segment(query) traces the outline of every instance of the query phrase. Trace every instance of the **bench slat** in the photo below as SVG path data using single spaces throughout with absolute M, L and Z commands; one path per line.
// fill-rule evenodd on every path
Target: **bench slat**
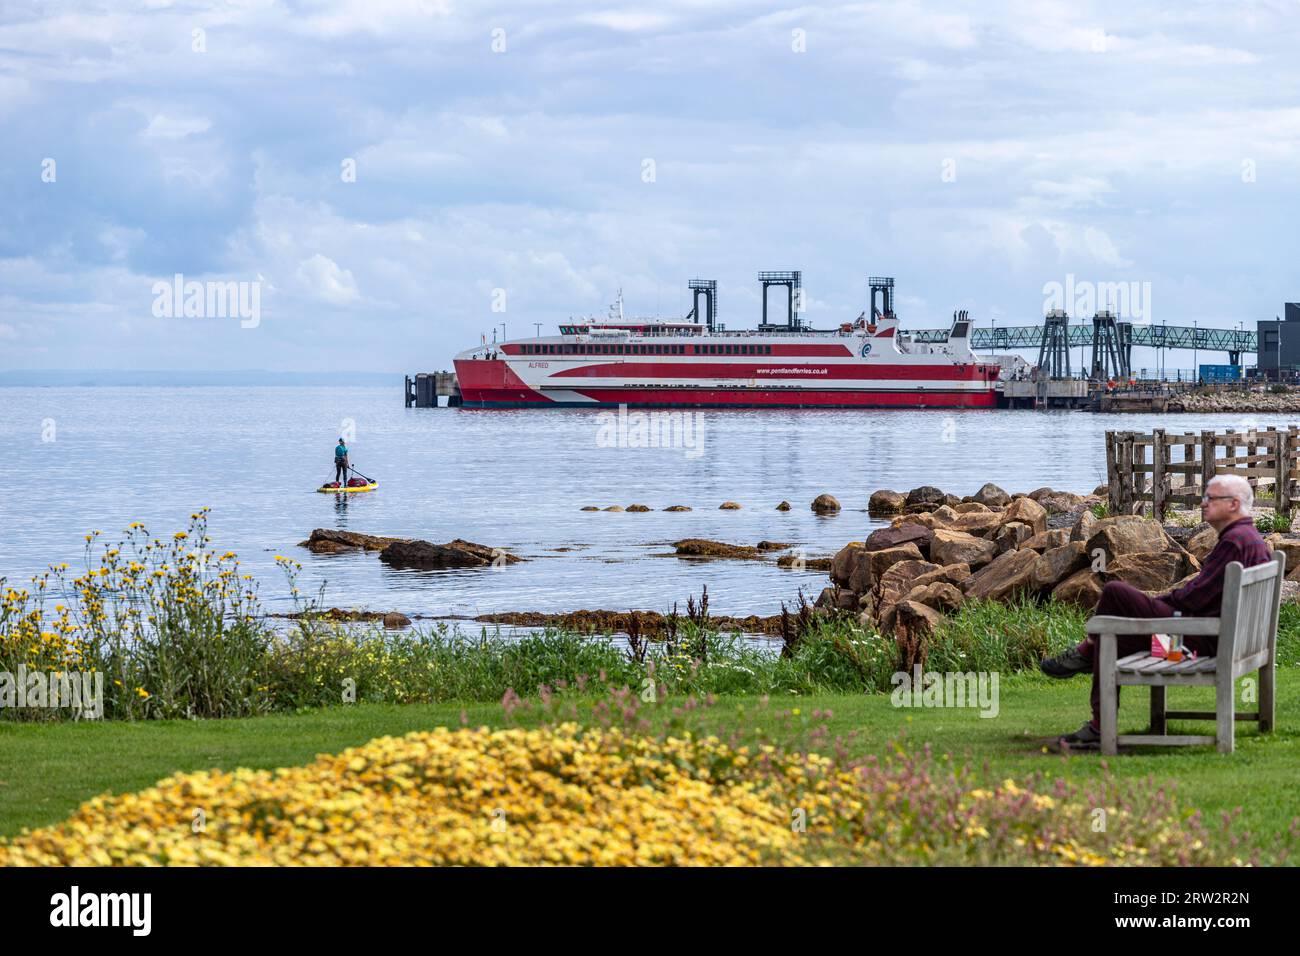
M 1139 619 L 1104 615 L 1091 617 L 1085 624 L 1085 631 L 1089 634 L 1152 634 L 1150 633 L 1210 636 L 1220 634 L 1220 618 L 1186 617 Z

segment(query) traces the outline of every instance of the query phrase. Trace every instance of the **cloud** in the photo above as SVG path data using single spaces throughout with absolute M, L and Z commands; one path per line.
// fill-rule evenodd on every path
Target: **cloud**
M 296 274 L 298 279 L 307 287 L 309 293 L 333 305 L 345 305 L 357 301 L 360 297 L 354 278 L 350 270 L 342 269 L 331 259 L 318 253 L 300 263 Z
M 718 278 L 722 316 L 734 329 L 757 321 L 757 270 L 801 268 L 814 321 L 830 325 L 862 311 L 866 274 L 896 275 L 910 325 L 942 324 L 956 306 L 1036 322 L 1043 282 L 1071 272 L 1097 280 L 1150 279 L 1165 312 L 1214 321 L 1272 315 L 1291 297 L 1291 214 L 1300 199 L 1300 111 L 1281 92 L 1300 83 L 1295 26 L 1285 7 L 1200 4 L 1154 10 L 1116 1 L 1025 0 L 1002 7 L 908 0 L 792 6 L 775 11 L 757 0 L 668 0 L 644 10 L 553 0 L 535 6 L 486 0 L 472 7 L 424 0 L 323 0 L 294 7 L 254 1 L 239 3 L 50 6 L 33 0 L 0 13 L 0 225 L 0 314 L 23 338 L 0 352 L 0 365 L 23 362 L 19 347 L 48 347 L 69 365 L 136 367 L 243 366 L 253 342 L 262 366 L 403 369 L 414 359 L 438 365 L 504 318 L 512 333 L 603 309 L 621 285 L 630 313 L 684 314 L 687 278 Z M 156 320 L 148 313 L 153 276 L 263 278 L 264 322 L 256 329 Z M 371 335 L 340 350 L 335 334 L 364 314 Z M 41 182 L 42 158 L 58 160 L 58 182 Z M 489 308 L 495 288 L 508 290 L 505 316 Z M 491 30 L 507 33 L 506 52 L 493 52 Z M 195 24 L 206 30 L 204 53 L 192 49 Z M 790 44 L 794 28 L 806 30 L 806 53 Z M 355 183 L 340 175 L 347 158 L 358 161 Z

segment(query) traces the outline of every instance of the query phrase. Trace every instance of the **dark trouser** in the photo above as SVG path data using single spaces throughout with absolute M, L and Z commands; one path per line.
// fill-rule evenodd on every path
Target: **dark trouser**
M 341 485 L 346 483 L 347 477 L 347 465 L 345 459 L 336 459 L 336 470 L 335 481 Z
M 1094 614 L 1139 618 L 1175 617 L 1176 608 L 1165 600 L 1151 597 L 1128 583 L 1120 581 L 1111 581 L 1105 585 Z M 1099 677 L 1100 657 L 1096 648 L 1096 638 L 1089 636 L 1077 646 L 1080 653 L 1091 658 L 1093 665 L 1093 675 L 1090 701 L 1093 727 L 1099 727 L 1100 699 L 1100 684 Z M 1116 635 L 1117 659 L 1142 651 L 1149 652 L 1152 635 Z M 1182 637 L 1183 646 L 1203 656 L 1213 655 L 1217 647 L 1217 637 L 1192 635 Z

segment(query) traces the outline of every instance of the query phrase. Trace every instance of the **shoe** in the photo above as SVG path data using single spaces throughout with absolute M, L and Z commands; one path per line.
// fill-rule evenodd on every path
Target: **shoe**
M 1075 647 L 1071 647 L 1054 658 L 1049 658 L 1040 662 L 1040 669 L 1047 675 L 1058 678 L 1069 678 L 1078 673 L 1092 670 L 1092 659 L 1086 656 Z
M 1080 729 L 1072 733 L 1059 738 L 1061 744 L 1073 747 L 1090 747 L 1100 745 L 1100 734 L 1098 730 L 1094 729 L 1090 721 L 1084 723 Z

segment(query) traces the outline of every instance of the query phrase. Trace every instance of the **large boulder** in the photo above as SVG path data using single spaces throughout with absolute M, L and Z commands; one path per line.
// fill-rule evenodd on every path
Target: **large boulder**
M 858 596 L 849 589 L 832 586 L 824 588 L 813 606 L 831 611 L 852 611 L 857 608 Z
M 920 505 L 932 505 L 931 509 L 945 503 L 945 496 L 943 491 L 933 486 L 919 486 L 908 493 L 905 504 L 908 508 Z
M 1085 509 L 1074 523 L 1070 531 L 1070 541 L 1086 542 L 1091 536 L 1099 520 L 1091 509 Z
M 829 494 L 820 494 L 811 502 L 811 508 L 815 513 L 822 514 L 830 514 L 839 512 L 841 509 L 841 505 L 835 497 Z
M 864 559 L 868 552 L 861 542 L 851 542 L 834 555 L 831 561 L 830 577 L 833 582 L 840 586 L 847 586 L 850 579 L 859 561 Z
M 1107 563 L 1123 554 L 1166 550 L 1168 538 L 1160 523 L 1135 515 L 1121 515 L 1098 520 L 1085 544 L 1090 555 L 1099 549 L 1104 552 Z
M 928 512 L 902 514 L 892 519 L 891 526 L 896 527 L 909 524 L 918 524 L 932 530 L 946 525 L 935 518 L 933 514 Z
M 438 544 L 421 540 L 397 541 L 387 546 L 379 555 L 381 561 L 397 568 L 432 569 L 495 566 L 518 563 L 521 559 L 498 548 L 494 548 L 459 539 L 443 544 Z
M 1286 557 L 1286 568 L 1290 571 L 1300 567 L 1300 538 L 1281 537 L 1275 541 L 1269 542 L 1273 549 L 1282 551 Z M 1200 555 L 1195 555 L 1200 559 Z
M 953 530 L 962 531 L 981 537 L 989 537 L 994 530 L 1002 523 L 1003 513 L 990 511 L 960 514 L 946 526 Z
M 996 531 L 993 539 L 996 551 L 999 554 L 1020 548 L 1022 544 L 1034 536 L 1034 531 L 1029 525 L 1018 521 L 1013 521 L 1000 526 Z
M 975 501 L 967 501 L 960 504 L 952 506 L 952 510 L 957 514 L 978 513 L 990 513 L 993 509 L 986 505 Z
M 891 621 L 893 607 L 910 591 L 918 579 L 932 572 L 940 570 L 939 566 L 926 561 L 906 560 L 892 566 L 879 577 L 872 592 L 859 603 L 861 607 L 872 614 L 873 618 L 886 630 Z
M 960 531 L 939 529 L 933 532 L 930 542 L 929 549 L 931 560 L 940 565 L 949 565 L 963 563 L 973 567 L 984 566 L 996 556 L 996 546 L 994 542 Z
M 1059 602 L 1072 604 L 1087 610 L 1095 609 L 1102 592 L 1103 586 L 1100 575 L 1086 568 L 1075 573 L 1056 586 L 1052 593 L 1052 598 Z
M 1045 497 L 1053 495 L 1057 493 L 1052 488 L 1044 486 L 1029 492 L 1024 496 L 1036 502 Z
M 859 593 L 869 589 L 875 582 L 880 580 L 888 569 L 895 564 L 904 561 L 912 560 L 924 562 L 924 558 L 919 549 L 914 543 L 910 542 L 899 546 L 869 553 L 867 561 L 870 569 L 870 579 L 864 582 L 865 586 L 858 588 Z M 854 587 L 858 582 L 857 575 L 849 586 Z
M 1034 550 L 1042 553 L 1053 548 L 1060 547 L 1069 543 L 1071 530 L 1064 528 L 1045 531 L 1037 534 L 1020 544 L 1020 548 Z
M 1031 582 L 1035 590 L 1043 591 L 1055 588 L 1059 583 L 1077 572 L 1090 566 L 1090 560 L 1083 542 L 1070 542 L 1059 547 L 1045 550 L 1036 561 L 1031 576 Z
M 1103 577 L 1108 580 L 1121 580 L 1143 591 L 1166 591 L 1179 579 L 1183 564 L 1181 554 L 1169 551 L 1156 552 L 1132 552 L 1115 557 L 1107 563 Z
M 972 574 L 969 564 L 957 563 L 935 568 L 916 576 L 912 581 L 912 587 L 923 586 L 940 581 L 960 586 Z
M 930 514 L 938 526 L 946 526 L 959 517 L 959 513 L 955 511 L 953 507 L 947 504 L 944 504 L 934 509 Z
M 1046 510 L 1049 515 L 1068 513 L 1086 501 L 1084 497 L 1070 492 L 1055 492 L 1035 500 Z
M 924 643 L 934 633 L 944 620 L 943 615 L 937 610 L 914 601 L 903 601 L 897 606 L 892 629 L 904 656 L 903 665 L 905 670 L 910 670 L 914 664 L 923 662 L 925 656 Z
M 868 536 L 865 543 L 866 550 L 871 551 L 884 550 L 911 542 L 923 551 L 927 550 L 934 532 L 923 524 L 915 522 L 909 522 L 900 525 L 877 529 Z
M 950 583 L 942 581 L 938 581 L 925 585 L 914 585 L 903 600 L 918 603 L 942 612 L 949 612 L 959 609 L 964 600 L 964 596 L 958 587 Z
M 972 501 L 990 507 L 1000 507 L 1010 503 L 1011 497 L 1005 490 L 992 483 L 985 483 L 972 497 Z
M 381 551 L 393 543 L 406 540 L 394 537 L 386 537 L 333 529 L 317 528 L 312 531 L 309 538 L 298 545 L 316 553 L 321 554 L 360 550 L 368 550 Z
M 906 497 L 900 493 L 883 489 L 875 492 L 871 495 L 868 505 L 868 513 L 874 515 L 896 514 L 902 512 L 906 504 Z
M 1006 552 L 963 582 L 963 590 L 968 600 L 1010 600 L 1020 595 L 1034 592 L 1031 581 L 1033 567 L 1040 557 L 1036 552 L 1016 550 Z
M 1000 524 L 1004 525 L 1013 522 L 1020 522 L 1029 526 L 1034 534 L 1047 530 L 1047 511 L 1036 501 L 1031 498 L 1025 497 L 1015 499 L 1002 511 Z

